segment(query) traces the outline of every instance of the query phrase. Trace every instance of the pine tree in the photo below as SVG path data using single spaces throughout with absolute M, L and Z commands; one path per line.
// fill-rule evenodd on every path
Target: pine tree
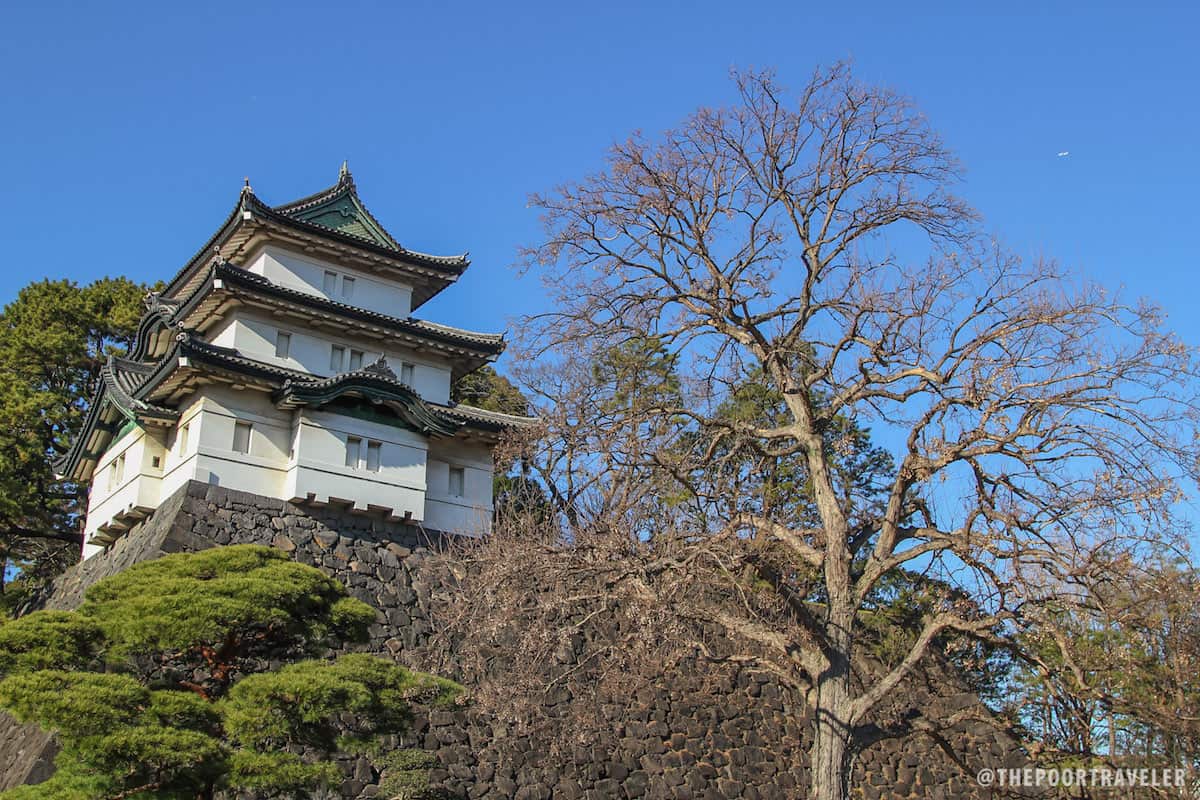
M 16 565 L 26 576 L 43 577 L 55 574 L 79 558 L 81 542 L 77 521 L 86 499 L 86 487 L 57 480 L 50 463 L 63 453 L 84 419 L 107 355 L 125 353 L 132 343 L 143 309 L 142 299 L 149 288 L 124 278 L 105 278 L 82 287 L 70 281 L 43 280 L 24 287 L 0 315 L 0 373 L 6 377 L 0 388 L 0 556 L 6 565 Z
M 404 751 L 382 754 L 381 737 L 406 731 L 413 702 L 448 704 L 461 692 L 456 684 L 365 654 L 352 653 L 333 660 L 322 659 L 334 645 L 363 641 L 376 612 L 349 596 L 338 582 L 269 548 L 241 545 L 168 556 L 138 565 L 92 586 L 78 611 L 40 611 L 0 626 L 0 707 L 19 720 L 55 733 L 62 747 L 49 781 L 0 793 L 2 800 L 97 800 L 167 798 L 210 798 L 222 790 L 249 791 L 261 796 L 305 797 L 313 789 L 338 781 L 342 775 L 330 757 L 340 749 L 375 754 L 384 779 L 414 796 L 425 783 L 426 755 Z

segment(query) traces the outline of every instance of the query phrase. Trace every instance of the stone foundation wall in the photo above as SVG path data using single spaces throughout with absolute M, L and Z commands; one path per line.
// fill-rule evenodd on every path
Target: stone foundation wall
M 578 698 L 565 691 L 548 693 L 543 701 L 545 721 L 527 736 L 468 707 L 458 712 L 436 712 L 416 723 L 413 742 L 438 753 L 434 779 L 452 795 L 465 798 L 517 798 L 521 800 L 643 798 L 802 798 L 809 726 L 791 695 L 763 676 L 742 671 L 714 681 L 692 674 L 662 674 L 631 695 Z M 351 594 L 380 610 L 368 649 L 422 670 L 446 661 L 423 651 L 434 624 L 434 594 L 442 590 L 427 565 L 445 541 L 444 535 L 330 508 L 313 509 L 232 490 L 192 482 L 172 497 L 141 527 L 122 538 L 109 552 L 88 560 L 58 579 L 37 605 L 56 608 L 76 607 L 88 585 L 140 561 L 163 554 L 237 543 L 255 543 L 277 547 L 343 581 Z M 855 771 L 855 796 L 863 798 L 964 798 L 993 796 L 973 785 L 978 768 L 1023 763 L 1014 742 L 985 725 L 975 724 L 940 731 L 941 743 L 926 735 L 881 743 L 860 754 Z M 54 750 L 48 736 L 0 717 L 0 789 L 46 779 Z M 949 678 L 920 675 L 904 689 L 904 702 L 919 706 L 941 705 L 947 713 L 979 702 Z M 366 762 L 347 764 L 347 778 L 336 797 L 376 797 L 375 774 Z M 602 740 L 578 746 L 569 720 L 584 702 L 605 722 Z

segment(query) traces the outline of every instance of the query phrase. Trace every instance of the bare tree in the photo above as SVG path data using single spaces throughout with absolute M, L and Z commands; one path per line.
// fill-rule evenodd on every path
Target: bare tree
M 803 692 L 815 723 L 810 798 L 844 799 L 854 751 L 879 734 L 871 716 L 923 658 L 950 633 L 1001 639 L 1044 618 L 1045 600 L 1070 601 L 1064 587 L 1144 557 L 1174 531 L 1174 505 L 1196 475 L 1192 352 L 1163 330 L 1157 310 L 1066 278 L 1052 261 L 1024 261 L 981 237 L 975 212 L 951 192 L 960 166 L 908 100 L 886 89 L 863 85 L 841 66 L 817 73 L 796 95 L 785 91 L 769 73 L 736 73 L 737 105 L 701 110 L 658 138 L 634 137 L 613 147 L 603 170 L 533 200 L 544 213 L 546 240 L 526 253 L 554 295 L 555 311 L 528 321 L 541 374 L 526 374 L 552 426 L 538 463 L 576 541 L 586 529 L 631 523 L 630 543 L 658 550 L 640 577 L 623 574 L 612 583 L 651 592 L 651 574 L 726 576 L 725 605 L 700 607 L 678 590 L 679 604 L 718 623 L 754 657 Z M 948 589 L 928 603 L 901 656 L 867 681 L 861 645 L 872 599 L 887 581 L 917 569 Z M 585 364 L 651 336 L 683 380 L 677 390 L 616 404 Z M 737 452 L 803 471 L 805 507 L 765 503 L 750 460 L 714 479 Z M 853 433 L 872 425 L 894 457 L 868 496 L 843 465 Z M 734 389 L 754 379 L 777 398 L 779 412 L 763 419 L 720 413 Z

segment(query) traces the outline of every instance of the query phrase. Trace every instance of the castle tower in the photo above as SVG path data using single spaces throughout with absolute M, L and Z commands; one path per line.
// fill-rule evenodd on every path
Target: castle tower
M 82 431 L 55 467 L 63 477 L 92 485 L 83 537 L 85 558 L 111 544 L 191 479 L 298 503 L 338 504 L 439 530 L 478 533 L 488 530 L 492 507 L 492 449 L 504 430 L 533 421 L 450 402 L 452 382 L 498 357 L 505 345 L 501 335 L 476 333 L 421 320 L 411 314 L 459 278 L 470 264 L 466 256 L 433 256 L 406 249 L 391 236 L 360 201 L 350 171 L 343 165 L 335 186 L 282 206 L 266 206 L 246 184 L 226 222 L 161 292 L 151 295 L 129 358 L 110 358 Z

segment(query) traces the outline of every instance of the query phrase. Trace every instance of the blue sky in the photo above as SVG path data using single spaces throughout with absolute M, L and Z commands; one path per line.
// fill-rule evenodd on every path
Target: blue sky
M 508 270 L 518 244 L 535 242 L 539 227 L 525 197 L 597 167 L 607 144 L 637 128 L 651 133 L 671 125 L 697 106 L 731 99 L 730 66 L 773 66 L 786 82 L 799 83 L 818 65 L 851 58 L 860 77 L 911 93 L 968 168 L 963 194 L 982 210 L 991 229 L 1022 254 L 1056 256 L 1072 269 L 1164 304 L 1172 325 L 1191 342 L 1200 342 L 1200 322 L 1194 318 L 1196 206 L 1199 54 L 1193 40 L 1200 13 L 1177 6 L 1112 3 L 593 3 L 334 3 L 74 4 L 9 2 L 0 39 L 2 189 L 0 230 L 5 246 L 0 303 L 31 279 L 47 276 L 86 280 L 117 273 L 148 281 L 169 276 L 211 235 L 233 205 L 244 175 L 266 202 L 281 203 L 331 184 L 347 158 L 367 204 L 406 247 L 437 253 L 471 251 L 475 263 L 459 286 L 421 310 L 429 318 L 484 330 L 508 328 L 511 316 L 542 307 L 536 284 Z

